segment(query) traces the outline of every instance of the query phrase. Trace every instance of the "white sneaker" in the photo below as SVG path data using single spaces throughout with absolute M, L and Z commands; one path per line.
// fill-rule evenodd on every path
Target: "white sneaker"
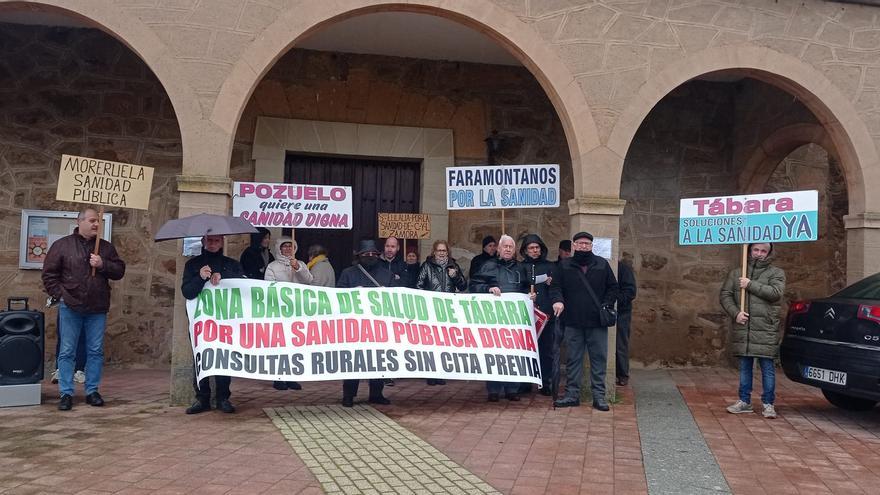
M 84 371 L 80 370 L 79 370 L 74 373 L 73 380 L 77 383 L 85 383 L 85 376 Z
M 752 408 L 751 404 L 739 400 L 731 405 L 727 407 L 727 411 L 732 414 L 753 413 L 754 409 Z
M 59 369 L 56 368 L 51 374 L 51 383 L 53 384 L 57 384 L 59 380 L 58 379 L 59 373 Z
M 773 419 L 777 417 L 777 412 L 776 414 L 775 408 L 773 404 L 769 404 L 763 403 L 763 409 L 762 413 L 763 417 L 769 419 Z

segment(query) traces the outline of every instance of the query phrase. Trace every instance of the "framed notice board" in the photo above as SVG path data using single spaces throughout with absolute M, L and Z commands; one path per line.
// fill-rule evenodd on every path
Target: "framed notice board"
M 19 269 L 42 269 L 44 259 L 51 245 L 57 240 L 72 233 L 76 227 L 76 219 L 79 212 L 39 210 L 22 210 L 21 222 L 19 260 Z M 112 229 L 112 213 L 104 213 L 102 239 L 110 240 Z

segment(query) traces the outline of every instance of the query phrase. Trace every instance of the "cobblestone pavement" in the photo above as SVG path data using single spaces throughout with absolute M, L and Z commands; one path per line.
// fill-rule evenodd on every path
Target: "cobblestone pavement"
M 825 401 L 818 389 L 789 381 L 777 370 L 777 420 L 766 420 L 758 413 L 733 415 L 726 412 L 725 407 L 737 399 L 738 372 L 716 368 L 670 371 L 686 401 L 709 447 L 716 458 L 727 481 L 734 493 L 763 494 L 875 494 L 880 492 L 880 410 L 858 413 L 843 411 Z M 756 371 L 752 403 L 760 403 L 760 373 Z
M 302 391 L 276 391 L 269 382 L 233 379 L 233 401 L 239 412 L 231 415 L 213 411 L 193 416 L 184 415 L 182 407 L 167 407 L 169 372 L 164 370 L 107 370 L 101 391 L 108 403 L 101 409 L 86 405 L 80 388 L 72 412 L 58 412 L 56 386 L 45 383 L 42 406 L 0 409 L 0 494 L 68 493 L 243 494 L 256 493 L 323 494 L 322 484 L 290 445 L 263 409 L 285 410 L 290 406 L 332 405 L 335 411 L 341 394 L 340 382 L 304 383 Z M 387 427 L 406 429 L 431 446 L 418 444 L 433 456 L 445 456 L 503 494 L 647 493 L 631 394 L 625 390 L 611 413 L 599 413 L 587 407 L 553 410 L 547 397 L 533 394 L 518 402 L 487 403 L 483 382 L 451 382 L 445 386 L 428 387 L 423 380 L 402 380 L 385 391 L 394 404 L 375 408 L 392 421 Z M 380 419 L 371 407 L 361 404 L 353 409 Z
M 371 407 L 361 405 L 351 408 L 344 408 L 338 405 L 320 406 L 294 406 L 265 410 L 299 456 L 316 476 L 327 494 L 337 493 L 374 495 L 395 493 L 404 494 L 498 494 L 495 489 L 451 460 L 436 449 Z

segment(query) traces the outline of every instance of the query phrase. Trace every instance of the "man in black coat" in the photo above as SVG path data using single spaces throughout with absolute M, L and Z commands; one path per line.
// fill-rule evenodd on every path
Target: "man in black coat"
M 488 261 L 481 266 L 479 270 L 471 279 L 469 287 L 471 293 L 489 293 L 499 296 L 503 293 L 517 292 L 529 294 L 530 282 L 524 266 L 517 261 L 515 255 L 515 242 L 509 235 L 502 235 L 498 244 L 498 251 L 499 257 Z M 497 403 L 502 392 L 510 401 L 519 401 L 519 383 L 490 381 L 487 383 L 488 401 Z
M 618 264 L 619 292 L 617 300 L 616 353 L 616 383 L 620 386 L 628 386 L 629 374 L 629 348 L 632 313 L 632 302 L 636 296 L 637 290 L 636 281 L 633 269 L 628 262 L 621 260 Z
M 471 279 L 478 273 L 481 266 L 486 262 L 492 259 L 497 259 L 497 244 L 495 238 L 490 235 L 483 238 L 482 243 L 482 252 L 471 260 L 468 278 Z
M 391 287 L 398 286 L 393 273 L 388 269 L 387 264 L 380 261 L 380 255 L 374 240 L 362 240 L 357 254 L 357 263 L 343 270 L 336 285 L 337 288 L 376 287 Z M 391 401 L 383 396 L 384 379 L 369 379 L 369 403 L 388 405 Z M 352 407 L 354 398 L 357 394 L 360 379 L 349 379 L 343 381 L 343 396 L 342 403 L 343 407 Z
M 220 235 L 209 235 L 202 238 L 202 254 L 189 260 L 185 266 L 181 289 L 183 296 L 187 299 L 195 299 L 204 288 L 205 282 L 209 281 L 213 285 L 218 285 L 221 279 L 245 278 L 241 264 L 235 260 L 223 255 L 224 237 Z M 210 399 L 211 393 L 210 378 L 204 378 L 199 381 L 194 380 L 194 388 L 196 392 L 196 402 L 186 410 L 186 414 L 197 414 L 211 409 Z M 229 400 L 231 377 L 227 376 L 215 376 L 216 393 L 215 393 L 216 407 L 225 413 L 234 413 L 235 409 Z
M 550 293 L 550 286 L 553 279 L 556 263 L 547 260 L 548 248 L 540 237 L 535 234 L 529 234 L 523 239 L 520 249 L 520 254 L 523 259 L 522 264 L 529 279 L 530 291 L 535 293 L 535 307 L 552 318 L 547 322 L 538 341 L 539 354 L 542 373 L 542 386 L 541 393 L 548 396 L 552 394 L 551 387 L 552 369 L 554 346 L 554 330 L 555 324 L 552 320 L 553 311 Z M 531 384 L 525 382 L 521 388 L 521 393 L 531 392 Z
M 240 256 L 240 263 L 245 277 L 250 279 L 263 280 L 264 278 L 266 267 L 275 260 L 269 248 L 271 240 L 271 235 L 269 230 L 263 227 L 257 227 L 258 232 L 250 234 L 250 246 L 244 250 Z
M 599 313 L 603 306 L 613 306 L 617 298 L 618 284 L 610 265 L 606 260 L 592 253 L 593 236 L 586 232 L 578 232 L 573 238 L 573 257 L 563 261 L 556 273 L 557 281 L 551 287 L 554 313 L 557 317 L 565 310 L 565 328 L 564 339 L 568 355 L 566 368 L 567 374 L 565 397 L 554 402 L 555 407 L 580 406 L 580 390 L 582 378 L 584 351 L 589 352 L 591 387 L 594 408 L 604 412 L 610 409 L 605 398 L 605 370 L 607 363 L 607 341 L 608 327 L 602 326 Z M 585 284 L 590 286 L 599 304 L 597 305 Z

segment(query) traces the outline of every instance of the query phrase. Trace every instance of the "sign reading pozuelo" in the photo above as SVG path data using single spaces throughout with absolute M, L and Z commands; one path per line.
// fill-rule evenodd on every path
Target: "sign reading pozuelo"
M 447 210 L 528 208 L 545 207 L 559 207 L 559 199 L 560 177 L 558 164 L 544 164 L 542 165 L 508 165 L 504 166 L 486 165 L 463 167 L 447 167 L 445 176 L 447 192 Z
M 431 231 L 430 216 L 427 214 L 409 213 L 378 213 L 378 229 L 380 238 L 395 237 L 401 239 L 426 239 L 430 238 Z
M 680 205 L 679 245 L 744 244 L 763 242 L 777 243 L 782 242 L 816 241 L 818 233 L 818 191 L 813 190 L 736 196 L 681 199 Z
M 125 208 L 148 209 L 154 169 L 150 167 L 98 159 L 67 155 L 62 155 L 56 198 L 57 200 Z
M 233 215 L 241 217 L 257 227 L 344 229 L 351 229 L 353 224 L 352 211 L 352 192 L 349 186 L 314 185 L 310 184 L 289 184 L 246 182 L 235 182 L 233 196 Z

